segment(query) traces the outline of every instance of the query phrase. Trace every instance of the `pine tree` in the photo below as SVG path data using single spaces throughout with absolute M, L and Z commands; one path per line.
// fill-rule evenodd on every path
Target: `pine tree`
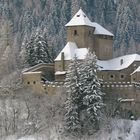
M 101 92 L 100 81 L 97 76 L 98 65 L 96 63 L 97 59 L 95 54 L 89 53 L 84 61 L 82 61 L 78 62 L 76 58 L 71 64 L 70 64 L 68 72 L 66 76 L 66 81 L 65 85 L 67 89 L 68 98 L 66 102 L 66 112 L 67 112 L 65 116 L 66 117 L 66 121 L 67 129 L 71 132 L 75 132 L 76 130 L 78 131 L 84 129 L 90 130 L 96 128 L 98 128 L 98 124 L 101 113 L 102 107 L 104 106 L 103 102 L 102 97 L 105 94 Z
M 68 99 L 67 97 L 66 104 L 66 112 L 65 116 L 66 122 L 66 126 L 67 130 L 71 132 L 78 131 L 79 127 L 80 129 L 80 124 L 79 111 L 80 97 L 81 93 L 80 88 L 79 73 L 78 72 L 79 64 L 76 58 L 70 63 L 69 68 L 69 69 L 66 76 L 65 85 L 67 89 Z
M 38 30 L 36 33 L 32 35 L 30 40 L 27 44 L 26 49 L 26 59 L 27 63 L 31 66 L 33 66 L 40 63 L 48 63 L 53 62 L 53 59 L 51 55 L 50 54 L 48 45 L 47 41 L 41 33 L 40 34 Z
M 100 80 L 98 79 L 97 74 L 98 66 L 96 62 L 97 60 L 96 55 L 91 53 L 88 53 L 88 54 L 82 65 L 81 70 L 81 79 L 80 79 L 82 87 L 83 87 L 83 105 L 85 105 L 86 119 L 88 126 L 90 125 L 93 128 L 97 128 L 98 122 L 98 121 L 100 117 L 101 110 L 104 105 L 103 103 L 102 96 L 105 94 L 101 92 Z
M 80 7 L 78 6 L 80 6 L 79 3 L 81 1 L 75 0 L 71 0 L 71 17 L 73 17 L 75 13 L 79 10 Z

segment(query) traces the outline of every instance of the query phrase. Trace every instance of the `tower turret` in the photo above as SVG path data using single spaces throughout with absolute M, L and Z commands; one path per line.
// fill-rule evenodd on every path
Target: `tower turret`
M 66 25 L 67 29 L 67 42 L 74 42 L 77 44 L 78 48 L 90 48 L 91 51 L 95 51 L 96 54 L 98 58 L 99 59 L 103 60 L 110 59 L 113 57 L 113 34 L 108 31 L 100 25 L 94 22 L 91 22 L 85 13 L 80 9 L 74 16 Z
M 67 42 L 75 42 L 77 44 L 78 48 L 90 48 L 92 47 L 94 43 L 93 36 L 93 32 L 95 31 L 95 27 L 92 26 L 92 23 L 84 12 L 80 9 L 74 16 L 66 25 L 67 29 Z

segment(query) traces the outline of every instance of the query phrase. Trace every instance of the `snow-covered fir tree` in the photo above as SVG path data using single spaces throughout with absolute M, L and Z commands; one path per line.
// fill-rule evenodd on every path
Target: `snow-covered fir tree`
M 81 93 L 79 77 L 80 76 L 79 73 L 78 69 L 79 67 L 79 63 L 76 58 L 76 56 L 72 62 L 71 62 L 69 66 L 69 70 L 67 72 L 65 83 L 65 85 L 67 89 L 68 98 L 67 98 L 65 106 L 66 108 L 66 112 L 65 116 L 66 122 L 66 126 L 67 130 L 71 132 L 78 131 L 80 127 L 79 108 L 81 102 L 80 97 Z
M 98 124 L 101 113 L 102 108 L 104 105 L 102 98 L 103 94 L 104 95 L 101 91 L 100 81 L 97 76 L 98 65 L 96 63 L 97 59 L 95 54 L 89 53 L 84 61 L 82 61 L 78 62 L 77 59 L 73 59 L 75 60 L 70 64 L 68 72 L 66 76 L 66 80 L 65 85 L 67 89 L 68 98 L 66 102 L 66 119 L 67 129 L 72 132 L 72 131 L 85 129 L 90 130 L 96 128 L 98 128 Z
M 30 40 L 29 41 L 26 46 L 26 59 L 27 63 L 31 66 L 33 66 L 40 63 L 48 63 L 53 62 L 53 59 L 49 50 L 49 47 L 47 41 L 43 35 L 43 34 L 38 31 L 36 32 L 32 35 Z
M 85 123 L 91 126 L 91 128 L 97 128 L 98 122 L 100 118 L 101 112 L 102 109 L 104 105 L 103 100 L 103 98 L 102 98 L 104 94 L 101 90 L 100 80 L 99 79 L 97 75 L 97 71 L 99 67 L 98 66 L 96 62 L 97 62 L 97 58 L 95 54 L 90 52 L 87 55 L 86 59 L 83 62 L 81 66 L 81 72 L 80 79 L 83 90 L 83 104 L 85 107 L 85 112 L 84 110 L 86 117 L 86 121 L 89 123 Z

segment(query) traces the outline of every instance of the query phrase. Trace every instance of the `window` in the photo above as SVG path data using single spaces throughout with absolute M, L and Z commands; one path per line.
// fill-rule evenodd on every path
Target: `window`
M 125 77 L 122 73 L 120 76 L 120 79 L 124 79 Z
M 74 35 L 77 35 L 77 30 L 74 30 Z
M 110 78 L 114 78 L 114 75 L 110 75 Z
M 92 33 L 90 30 L 88 35 L 90 36 Z
M 104 75 L 102 75 L 101 78 L 104 79 Z
M 36 84 L 36 81 L 33 81 L 33 84 Z
M 30 84 L 29 80 L 27 83 L 28 84 Z
M 110 80 L 114 80 L 115 79 L 115 75 L 111 74 L 110 76 Z

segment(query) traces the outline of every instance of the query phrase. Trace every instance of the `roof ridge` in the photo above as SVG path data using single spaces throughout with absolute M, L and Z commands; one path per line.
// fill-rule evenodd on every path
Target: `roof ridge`
M 79 25 L 79 21 L 81 25 L 93 26 L 92 25 L 92 23 L 85 13 L 84 13 L 82 9 L 80 8 L 79 10 L 72 18 L 65 26 L 73 26 L 71 25 L 75 26 L 73 25 Z
M 112 33 L 99 24 L 95 22 L 91 22 L 89 18 L 87 16 L 83 11 L 81 8 L 72 18 L 65 26 L 67 27 L 74 26 L 89 26 L 95 28 L 94 34 L 98 34 L 96 35 L 100 34 L 103 35 L 114 36 Z

